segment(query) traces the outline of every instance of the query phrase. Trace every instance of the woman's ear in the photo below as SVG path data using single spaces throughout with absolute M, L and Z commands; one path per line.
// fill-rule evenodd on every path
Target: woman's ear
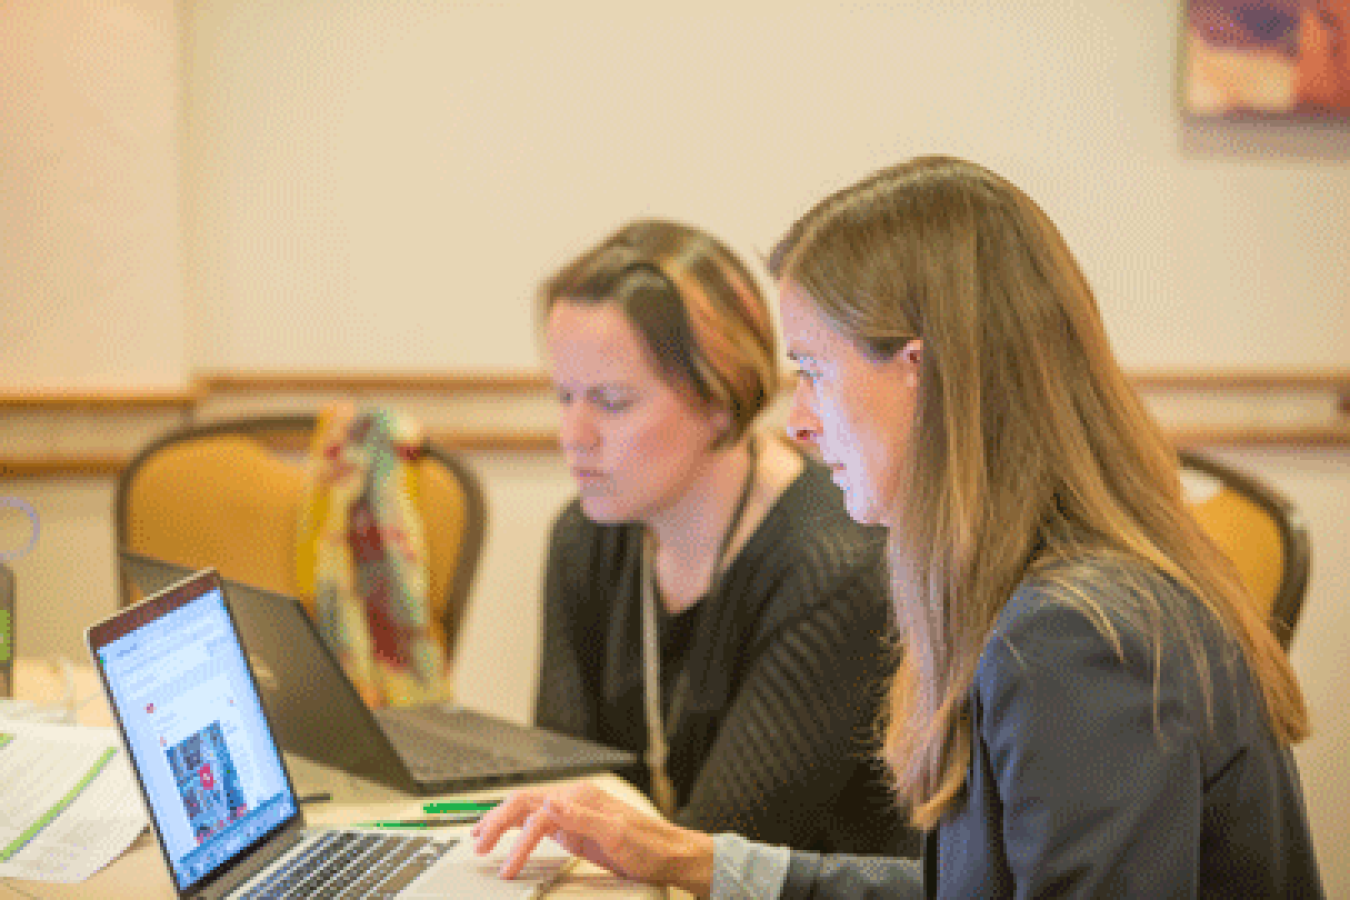
M 907 362 L 916 367 L 922 363 L 923 341 L 918 337 L 907 342 L 901 349 L 900 354 Z
M 732 416 L 730 411 L 724 407 L 719 406 L 711 410 L 709 415 L 709 419 L 712 429 L 718 440 L 731 431 L 732 425 Z
M 901 378 L 912 387 L 917 387 L 922 367 L 923 351 L 923 343 L 921 339 L 916 338 L 908 341 L 892 358 L 892 362 Z

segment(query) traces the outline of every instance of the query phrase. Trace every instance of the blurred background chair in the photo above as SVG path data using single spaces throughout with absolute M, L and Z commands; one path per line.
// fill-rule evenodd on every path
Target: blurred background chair
M 1200 523 L 1235 564 L 1245 584 L 1263 608 L 1281 642 L 1288 649 L 1301 612 L 1310 572 L 1310 537 L 1298 511 L 1285 496 L 1261 480 L 1226 463 L 1191 451 L 1180 451 L 1182 480 L 1187 500 Z
M 194 568 L 215 567 L 224 577 L 297 597 L 296 565 L 298 523 L 308 484 L 307 458 L 319 419 L 317 413 L 257 416 L 183 427 L 159 438 L 141 450 L 120 473 L 115 490 L 115 536 L 119 547 Z M 441 640 L 451 663 L 481 553 L 486 527 L 486 503 L 479 480 L 466 463 L 454 454 L 427 441 L 417 459 L 417 505 L 423 520 L 433 631 Z M 123 573 L 120 581 L 123 605 L 137 601 L 140 595 Z M 313 598 L 302 597 L 313 616 Z

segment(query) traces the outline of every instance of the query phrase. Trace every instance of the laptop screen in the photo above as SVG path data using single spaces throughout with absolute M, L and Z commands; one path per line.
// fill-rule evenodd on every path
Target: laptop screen
M 296 816 L 298 808 L 284 765 L 270 731 L 218 579 L 213 573 L 204 573 L 91 629 L 90 639 L 163 848 L 180 891 L 189 888 L 266 837 Z

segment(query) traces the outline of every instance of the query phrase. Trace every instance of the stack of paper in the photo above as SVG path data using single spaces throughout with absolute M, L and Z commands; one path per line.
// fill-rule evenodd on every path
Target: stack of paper
M 0 719 L 0 836 L 0 877 L 74 883 L 86 879 L 121 854 L 147 825 L 147 818 L 124 753 L 112 729 L 46 724 Z

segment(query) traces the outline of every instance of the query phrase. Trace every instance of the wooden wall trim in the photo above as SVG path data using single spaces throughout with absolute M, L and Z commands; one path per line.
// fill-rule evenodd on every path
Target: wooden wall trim
M 234 402 L 252 397 L 264 402 L 285 398 L 287 394 L 388 395 L 438 395 L 448 400 L 496 395 L 542 395 L 551 391 L 549 379 L 542 371 L 447 373 L 206 372 L 185 389 L 111 389 L 57 390 L 0 389 L 0 428 L 26 429 L 29 421 L 58 421 L 69 413 L 91 415 L 115 428 L 146 412 L 178 412 L 188 421 L 207 410 L 212 398 Z M 1350 447 L 1350 370 L 1264 372 L 1256 371 L 1193 372 L 1156 370 L 1130 373 L 1131 380 L 1145 396 L 1178 393 L 1228 398 L 1277 392 L 1295 397 L 1331 397 L 1331 418 L 1271 425 L 1174 421 L 1164 422 L 1166 432 L 1179 447 L 1232 446 Z M 68 444 L 46 456 L 31 449 L 7 455 L 0 450 L 0 479 L 103 476 L 115 476 L 131 458 L 102 450 L 70 450 Z M 558 437 L 552 428 L 526 428 L 429 428 L 436 442 L 467 453 L 556 454 Z M 6 444 L 0 431 L 0 448 Z
M 177 410 L 190 413 L 203 399 L 199 387 L 186 389 L 133 389 L 123 388 L 68 390 L 64 389 L 26 390 L 0 390 L 0 411 L 113 411 Z
M 550 385 L 547 375 L 538 371 L 438 373 L 342 373 L 316 372 L 251 373 L 245 372 L 205 372 L 196 379 L 205 394 L 289 392 L 300 391 L 426 393 L 522 393 L 546 390 Z
M 547 374 L 541 371 L 520 371 L 444 373 L 371 373 L 293 372 L 268 373 L 224 372 L 204 373 L 195 380 L 203 394 L 290 391 L 437 393 L 517 393 L 549 390 L 550 384 Z M 1350 370 L 1256 371 L 1210 371 L 1151 370 L 1128 373 L 1131 382 L 1141 390 L 1227 391 L 1274 390 L 1331 391 L 1350 399 Z M 782 389 L 792 389 L 793 376 L 784 377 Z
M 550 390 L 548 375 L 542 371 L 520 370 L 493 372 L 402 373 L 392 372 L 274 372 L 220 371 L 200 373 L 186 389 L 133 389 L 121 388 L 70 390 L 0 390 L 0 410 L 135 409 L 191 409 L 206 402 L 214 394 L 309 392 L 360 393 L 526 393 Z M 1169 390 L 1203 392 L 1259 391 L 1272 390 L 1332 392 L 1350 400 L 1350 370 L 1228 371 L 1147 370 L 1127 373 L 1132 383 L 1142 391 Z
M 117 456 L 105 456 L 93 455 L 76 457 L 63 455 L 37 457 L 0 458 L 0 479 L 76 478 L 81 477 L 117 477 L 130 459 Z
M 1350 393 L 1350 370 L 1257 371 L 1219 370 L 1211 371 L 1152 370 L 1127 373 L 1132 383 L 1141 391 L 1154 390 L 1225 391 L 1289 390 Z
M 1350 447 L 1350 426 L 1331 425 L 1327 426 L 1238 426 L 1164 427 L 1164 432 L 1177 448 L 1197 448 L 1223 446 Z

